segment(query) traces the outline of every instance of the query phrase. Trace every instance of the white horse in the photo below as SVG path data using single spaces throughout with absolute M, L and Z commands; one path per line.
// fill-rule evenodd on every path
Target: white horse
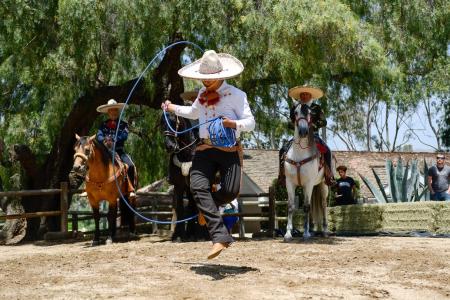
M 297 186 L 302 186 L 304 198 L 303 207 L 305 215 L 303 238 L 307 239 L 311 236 L 310 231 L 310 213 L 311 213 L 313 224 L 318 227 L 322 226 L 322 230 L 323 236 L 328 236 L 328 229 L 326 209 L 327 204 L 328 188 L 324 180 L 324 167 L 320 168 L 320 153 L 317 148 L 314 139 L 314 134 L 312 129 L 310 109 L 306 104 L 297 103 L 295 109 L 294 132 L 294 139 L 284 158 L 284 164 L 288 197 L 288 220 L 286 233 L 284 237 L 284 242 L 292 241 L 292 236 L 291 232 L 293 228 L 292 221 L 293 214 L 295 207 L 295 190 Z

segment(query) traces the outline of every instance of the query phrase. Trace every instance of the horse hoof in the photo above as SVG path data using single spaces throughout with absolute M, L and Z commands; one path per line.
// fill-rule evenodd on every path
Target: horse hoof
M 306 232 L 303 236 L 304 241 L 305 240 L 309 240 L 307 239 L 311 238 L 311 234 L 309 233 L 306 234 Z
M 324 238 L 328 238 L 330 236 L 329 232 L 322 232 L 322 237 Z
M 172 242 L 175 243 L 181 243 L 182 242 L 182 238 L 178 236 L 179 237 L 176 237 L 172 238 Z
M 92 248 L 93 247 L 100 245 L 100 241 L 98 240 L 93 240 L 91 244 Z
M 293 240 L 292 236 L 285 236 L 283 240 L 285 243 L 291 242 Z
M 111 245 L 113 242 L 112 238 L 110 237 L 109 236 L 106 240 L 106 245 Z
M 139 240 L 139 236 L 136 234 L 132 232 L 130 232 L 128 238 L 130 240 Z

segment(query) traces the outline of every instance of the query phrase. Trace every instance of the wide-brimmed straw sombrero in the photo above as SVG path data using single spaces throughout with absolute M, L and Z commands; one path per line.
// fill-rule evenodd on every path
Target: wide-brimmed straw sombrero
M 239 74 L 243 72 L 244 68 L 243 64 L 236 58 L 231 55 L 224 53 L 217 53 L 213 50 L 208 50 L 203 55 L 201 59 L 197 60 L 190 64 L 185 66 L 178 71 L 179 75 L 186 78 L 198 80 L 217 80 L 226 79 L 238 76 Z
M 120 110 L 127 105 L 124 103 L 117 103 L 117 101 L 113 99 L 109 99 L 111 100 L 108 100 L 107 104 L 102 105 L 97 107 L 97 109 L 96 110 L 101 113 L 107 113 L 109 109 L 113 109 L 116 108 Z
M 303 93 L 308 93 L 312 95 L 312 99 L 317 99 L 321 98 L 324 94 L 322 90 L 321 89 L 310 86 L 296 86 L 298 87 L 294 87 L 289 90 L 288 95 L 293 98 L 299 100 L 300 98 L 300 94 Z
M 194 90 L 195 91 L 187 91 L 180 94 L 180 96 L 186 104 L 191 104 L 195 101 L 197 97 L 199 92 Z

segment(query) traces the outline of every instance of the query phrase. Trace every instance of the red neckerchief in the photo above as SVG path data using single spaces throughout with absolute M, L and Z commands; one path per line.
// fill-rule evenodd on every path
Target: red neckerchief
M 111 129 L 116 129 L 117 125 L 117 122 L 113 120 L 108 120 L 106 126 Z
M 200 94 L 199 99 L 200 104 L 204 105 L 206 103 L 208 107 L 209 106 L 217 104 L 220 100 L 220 95 L 215 91 L 211 91 L 205 90 L 204 92 Z

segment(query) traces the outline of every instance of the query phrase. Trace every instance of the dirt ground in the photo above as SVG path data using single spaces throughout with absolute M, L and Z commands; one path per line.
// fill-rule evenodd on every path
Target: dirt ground
M 100 299 L 109 298 L 132 299 L 370 299 L 374 298 L 389 299 L 450 299 L 450 239 L 401 237 L 332 237 L 328 239 L 314 239 L 308 242 L 298 241 L 287 244 L 279 240 L 242 240 L 235 243 L 212 262 L 205 259 L 211 242 L 173 243 L 156 236 L 146 236 L 137 241 L 90 247 L 88 241 L 59 244 L 42 243 L 0 247 L 0 299 Z

